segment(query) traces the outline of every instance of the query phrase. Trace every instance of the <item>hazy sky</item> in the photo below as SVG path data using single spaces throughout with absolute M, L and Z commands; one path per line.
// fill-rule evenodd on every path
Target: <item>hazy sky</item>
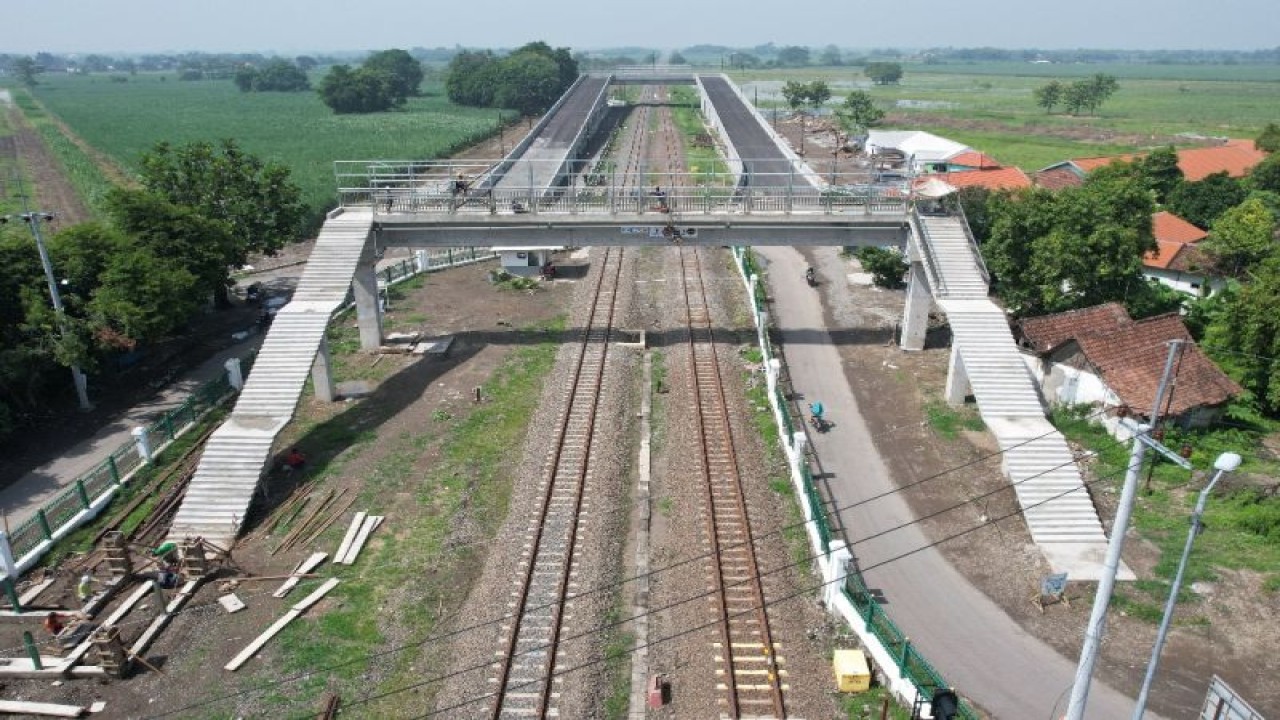
M 743 46 L 772 42 L 782 45 L 869 47 L 989 46 L 1019 48 L 1259 49 L 1280 45 L 1280 17 L 1276 0 L 1123 0 L 899 0 L 873 3 L 854 0 L 661 0 L 461 0 L 447 3 L 436 0 L 164 0 L 4 0 L 0 53 L 56 52 L 249 51 L 290 55 L 306 52 L 445 46 L 512 47 L 537 39 L 577 49 L 630 45 L 675 48 L 701 43 Z

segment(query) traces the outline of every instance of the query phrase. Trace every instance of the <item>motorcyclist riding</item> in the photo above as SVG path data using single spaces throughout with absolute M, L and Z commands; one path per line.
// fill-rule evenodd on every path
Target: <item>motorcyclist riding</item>
M 807 283 L 812 286 L 816 284 L 815 277 L 815 269 L 811 266 L 807 268 L 805 274 L 805 278 Z
M 825 409 L 821 402 L 815 401 L 809 404 L 809 410 L 811 414 L 811 422 L 814 428 L 821 432 L 825 430 L 826 424 L 824 413 Z

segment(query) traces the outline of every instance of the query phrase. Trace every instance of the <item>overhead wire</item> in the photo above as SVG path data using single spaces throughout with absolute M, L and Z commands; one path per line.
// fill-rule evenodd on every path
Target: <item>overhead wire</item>
M 303 679 L 319 673 L 337 669 L 352 664 L 376 659 L 407 650 L 434 645 L 446 640 L 509 620 L 510 613 L 491 619 L 481 621 L 436 635 L 363 655 L 359 658 L 306 671 L 261 687 L 230 693 L 195 704 L 160 713 L 152 717 L 160 717 L 255 692 L 262 692 L 274 687 Z M 1080 456 L 1073 456 L 1070 462 L 1044 470 L 1019 481 L 1002 483 L 995 489 L 922 517 L 913 519 L 851 542 L 850 547 L 873 540 L 964 506 L 1061 468 L 1069 466 L 1092 453 L 1086 453 Z M 999 456 L 1021 445 L 1057 432 L 1053 430 L 1013 446 L 989 454 L 981 458 L 949 468 L 911 483 L 842 506 L 832 507 L 835 512 L 863 506 L 931 480 L 940 478 L 971 465 Z M 575 599 L 622 587 L 643 577 L 651 578 L 691 563 L 707 559 L 709 554 L 701 553 L 643 573 L 584 590 L 574 595 Z M 788 530 L 802 527 L 808 523 L 800 522 L 763 534 L 749 542 L 758 543 Z M 652 610 L 663 611 L 707 597 L 705 593 Z M 1076 487 L 1009 514 L 1014 515 L 1075 491 Z M 767 575 L 798 564 L 791 563 L 762 574 Z M 556 600 L 540 607 L 553 607 L 565 600 Z M 802 561 L 809 562 L 823 554 L 813 554 Z M 992 524 L 1008 516 L 1001 516 L 981 525 Z M 618 621 L 627 622 L 641 616 L 637 615 Z M 580 637 L 576 635 L 566 639 L 571 640 Z M 879 565 L 861 569 L 866 571 Z

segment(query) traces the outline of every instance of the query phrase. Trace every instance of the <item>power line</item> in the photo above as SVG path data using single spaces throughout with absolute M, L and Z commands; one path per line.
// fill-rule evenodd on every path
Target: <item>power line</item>
M 491 620 L 482 621 L 435 636 L 370 653 L 356 659 L 323 667 L 280 680 L 262 687 L 234 692 L 155 715 L 161 717 L 240 696 L 265 690 L 359 662 L 364 662 L 414 648 L 423 647 L 508 620 L 514 616 L 505 614 Z M 1003 483 L 995 489 L 925 516 L 908 521 L 851 542 L 850 547 L 873 540 L 945 513 L 1075 463 L 1080 458 L 1074 455 L 1070 462 L 1050 468 L 1015 482 Z M 856 508 L 1000 455 L 1022 445 L 1057 432 L 1052 430 L 1048 432 L 966 463 L 948 469 L 906 485 L 846 505 L 831 508 L 836 512 Z M 709 557 L 709 553 L 702 553 L 647 572 L 582 591 L 573 597 L 577 599 L 620 587 L 641 578 L 654 576 Z M 663 611 L 707 597 L 705 593 L 618 621 L 625 622 L 659 611 Z M 805 522 L 788 525 L 745 542 L 759 542 L 790 529 L 804 527 Z M 1033 508 L 1072 492 L 1076 487 L 1027 507 Z M 1022 512 L 1021 508 L 1013 513 L 982 523 L 979 528 Z M 789 563 L 761 575 L 768 575 L 799 564 Z M 557 600 L 532 609 L 543 609 L 560 604 L 564 600 Z M 811 561 L 820 555 L 809 555 L 802 562 Z M 932 547 L 932 543 L 908 554 Z M 862 570 L 880 567 L 881 563 Z M 566 638 L 573 641 L 582 635 Z M 607 628 L 596 627 L 593 631 Z M 450 675 L 439 679 L 449 679 Z
M 1040 501 L 1026 508 L 1019 508 L 1003 515 L 878 562 L 859 571 L 858 574 L 883 567 L 1022 513 L 1071 493 L 1074 488 Z M 481 670 L 491 664 L 486 662 L 372 696 L 346 703 L 350 705 L 363 704 L 424 686 L 444 681 L 460 675 Z M 602 631 L 619 627 L 632 620 L 708 597 L 711 593 L 703 593 L 634 616 L 596 627 L 569 637 L 566 640 L 576 640 L 598 634 Z M 629 648 L 631 653 L 643 648 L 649 648 L 717 625 L 720 621 L 715 620 Z M 496 693 L 488 693 L 414 717 L 425 718 L 459 709 L 494 697 Z M 765 609 L 803 596 L 827 586 L 828 582 L 824 581 L 801 589 L 764 604 Z M 553 673 L 551 677 L 558 677 L 599 664 L 608 658 L 599 658 Z M 819 555 L 809 555 L 801 561 L 786 564 L 761 575 L 767 576 L 816 559 Z M 1089 484 L 1116 478 L 1122 473 L 1097 478 Z M 524 650 L 521 655 L 550 649 L 546 646 Z M 754 606 L 735 615 L 753 612 L 761 607 Z M 878 535 L 858 540 L 855 544 L 871 539 Z

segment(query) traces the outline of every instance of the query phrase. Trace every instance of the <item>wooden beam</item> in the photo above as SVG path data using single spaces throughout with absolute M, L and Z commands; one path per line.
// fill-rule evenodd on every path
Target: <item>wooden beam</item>
M 383 516 L 369 516 L 365 520 L 356 539 L 349 549 L 345 557 L 338 562 L 348 565 L 353 564 L 363 548 L 372 532 L 381 522 Z
M 296 566 L 291 576 L 282 586 L 273 593 L 273 597 L 280 598 L 284 597 L 299 583 L 303 576 L 309 573 L 328 557 L 327 553 L 321 552 L 316 552 Z
M 72 718 L 81 717 L 87 710 L 81 706 L 10 700 L 0 700 L 0 713 L 11 714 L 30 714 L 47 716 Z
M 309 608 L 320 600 L 340 582 L 338 578 L 331 578 L 323 584 L 305 599 L 297 604 L 223 667 L 227 670 L 235 671 L 256 654 L 266 643 L 286 626 Z
M 362 527 L 367 514 L 364 510 L 356 513 L 351 524 L 334 557 L 334 563 L 346 564 L 347 555 L 351 547 Z

